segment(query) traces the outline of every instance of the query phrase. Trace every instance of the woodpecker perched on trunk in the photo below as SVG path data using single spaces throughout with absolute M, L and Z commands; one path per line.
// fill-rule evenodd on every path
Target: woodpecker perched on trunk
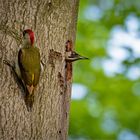
M 28 29 L 23 31 L 23 47 L 19 50 L 18 55 L 18 67 L 16 69 L 17 72 L 19 77 L 21 78 L 26 90 L 25 89 L 26 93 L 25 98 L 25 102 L 27 106 L 28 110 L 31 110 L 33 104 L 34 98 L 34 90 L 37 85 L 38 84 L 41 70 L 41 65 L 39 49 L 38 48 L 34 46 L 34 32 L 32 30 Z

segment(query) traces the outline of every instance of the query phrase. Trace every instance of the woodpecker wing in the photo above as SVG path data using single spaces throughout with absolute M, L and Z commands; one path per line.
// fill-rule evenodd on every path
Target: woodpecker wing
M 38 84 L 40 75 L 41 68 L 40 63 L 40 56 L 39 49 L 36 47 L 28 47 L 26 48 L 27 47 L 20 49 L 18 56 L 18 62 L 21 73 L 22 80 L 23 80 L 30 94 L 32 94 L 32 92 L 35 86 Z

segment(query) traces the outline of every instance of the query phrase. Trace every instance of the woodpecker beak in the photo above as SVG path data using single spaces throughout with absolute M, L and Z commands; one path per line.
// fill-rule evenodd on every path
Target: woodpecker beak
M 66 61 L 71 62 L 83 59 L 88 59 L 90 58 L 84 57 L 73 51 L 72 51 L 70 55 L 67 55 L 66 60 Z

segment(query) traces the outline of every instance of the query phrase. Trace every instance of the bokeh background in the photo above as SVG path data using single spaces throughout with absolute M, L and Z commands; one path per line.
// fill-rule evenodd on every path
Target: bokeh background
M 81 0 L 80 2 L 77 32 L 76 46 L 75 50 L 82 55 L 90 58 L 90 60 L 80 61 L 74 63 L 74 72 L 72 92 L 72 98 L 70 116 L 69 136 L 69 140 L 140 140 L 140 0 Z

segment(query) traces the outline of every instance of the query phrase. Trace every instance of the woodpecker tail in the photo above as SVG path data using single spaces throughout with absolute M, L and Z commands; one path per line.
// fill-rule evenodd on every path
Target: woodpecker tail
M 34 95 L 33 94 L 29 94 L 25 97 L 25 101 L 27 108 L 28 111 L 32 111 L 32 108 L 34 100 Z
M 34 100 L 34 89 L 30 90 L 29 89 L 27 86 L 25 98 L 25 103 L 27 107 L 28 112 L 29 111 L 32 111 L 32 108 Z

